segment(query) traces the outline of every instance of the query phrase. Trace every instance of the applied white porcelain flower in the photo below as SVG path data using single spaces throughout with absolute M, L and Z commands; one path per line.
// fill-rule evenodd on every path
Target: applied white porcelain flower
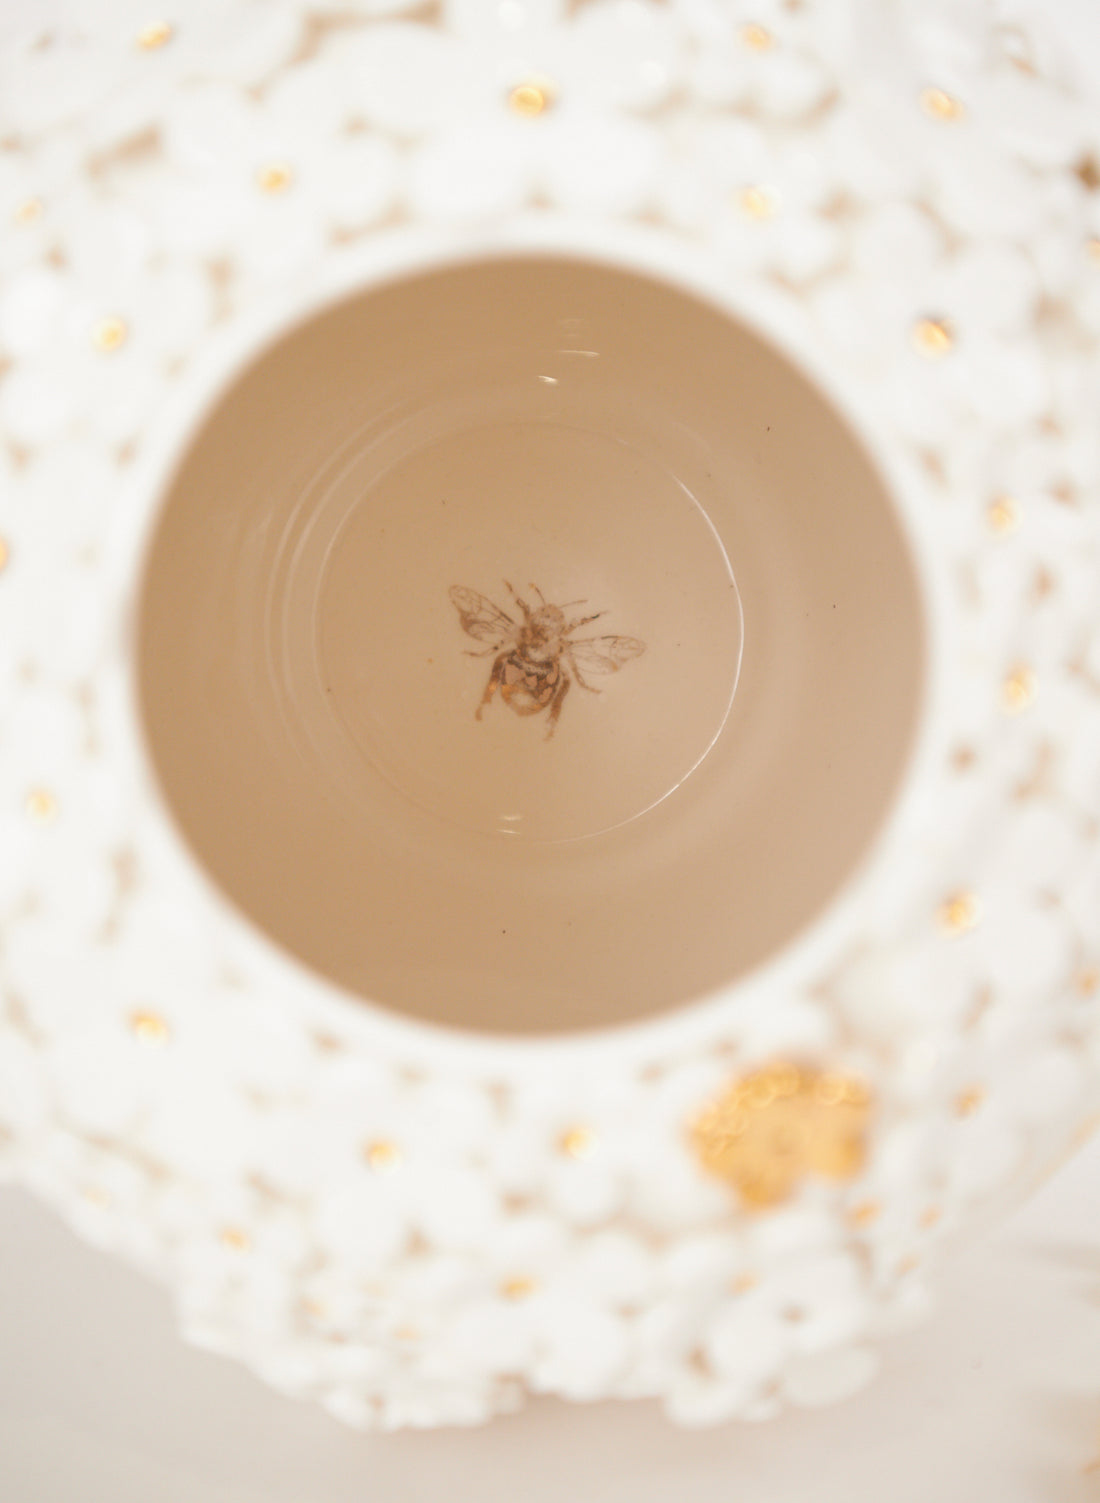
M 688 74 L 693 91 L 708 105 L 749 110 L 782 122 L 806 117 L 822 105 L 835 86 L 818 55 L 833 23 L 827 14 L 814 14 L 809 7 L 793 9 L 777 0 L 747 7 L 702 2 L 685 7 L 685 22 L 695 44 Z
M 398 164 L 393 145 L 374 132 L 347 133 L 357 114 L 354 103 L 334 87 L 324 66 L 306 63 L 275 83 L 262 107 L 226 85 L 216 83 L 179 90 L 167 108 L 164 129 L 165 152 L 174 172 L 151 172 L 147 206 L 160 235 L 179 250 L 227 260 L 232 270 L 259 278 L 279 278 L 318 257 L 334 233 L 355 234 L 384 218 L 394 203 Z
M 778 142 L 761 124 L 730 115 L 707 120 L 683 140 L 679 156 L 661 186 L 661 206 L 673 224 L 695 233 L 706 233 L 728 264 L 738 272 L 772 270 L 798 283 L 809 281 L 840 261 L 846 243 L 841 227 L 820 212 L 836 192 L 836 180 L 826 154 L 807 141 Z
M 31 448 L 64 438 L 90 439 L 105 444 L 123 444 L 134 438 L 162 395 L 169 366 L 203 333 L 212 313 L 210 285 L 198 269 L 176 264 L 154 269 L 150 264 L 152 249 L 146 224 L 132 211 L 112 212 L 106 208 L 85 220 L 65 243 L 75 268 L 66 276 L 50 267 L 29 268 L 11 279 L 0 296 L 0 346 L 17 360 L 0 388 L 0 429 L 14 442 Z
M 582 1239 L 565 1235 L 560 1224 L 552 1217 L 524 1215 L 504 1221 L 494 1242 L 493 1259 L 468 1273 L 439 1338 L 444 1362 L 450 1354 L 460 1370 L 473 1368 L 489 1377 L 502 1377 L 518 1370 L 530 1370 L 536 1387 L 582 1400 L 616 1388 L 626 1371 L 635 1344 L 630 1309 L 650 1299 L 657 1279 L 656 1261 L 642 1240 L 624 1232 L 607 1230 Z
M 1043 415 L 1053 397 L 1048 369 L 1031 344 L 1018 337 L 1037 305 L 1040 289 L 1033 265 L 1023 252 L 994 239 L 975 240 L 951 254 L 943 233 L 912 205 L 894 204 L 875 211 L 864 222 L 853 246 L 855 264 L 862 274 L 860 282 L 839 281 L 825 286 L 812 299 L 823 329 L 833 346 L 878 375 L 878 396 L 884 419 L 921 444 L 941 443 L 969 421 L 1010 431 Z
M 85 728 L 79 706 L 42 689 L 36 695 L 24 697 L 22 713 L 0 717 L 7 755 L 0 776 L 0 909 L 9 913 L 30 909 L 36 917 L 25 932 L 33 932 L 38 925 L 48 926 L 53 945 L 84 944 L 109 914 L 113 887 L 108 854 L 125 829 L 125 795 L 108 768 L 82 756 Z
M 159 12 L 138 0 L 105 0 L 92 11 L 71 1 L 60 6 L 49 27 L 28 25 L 25 33 L 0 59 L 0 117 L 13 132 L 31 137 L 79 120 L 91 147 L 111 148 L 149 129 L 158 118 L 167 89 L 192 78 L 227 79 L 242 87 L 258 84 L 289 58 L 299 41 L 304 21 L 296 6 L 275 0 L 183 0 Z
M 1074 1051 L 1054 1044 L 1038 1046 L 1028 1038 L 1026 1028 L 1020 1038 L 1008 1040 L 999 1052 L 991 1050 L 969 1075 L 956 1075 L 962 1085 L 954 1101 L 955 1119 L 944 1138 L 942 1168 L 945 1196 L 963 1205 L 1002 1189 L 1026 1161 L 1028 1136 L 1056 1121 L 1062 1109 L 1085 1098 L 1084 1067 Z M 1042 1165 L 1032 1160 L 1033 1173 Z
M 413 25 L 372 30 L 357 40 L 353 66 L 363 88 L 364 111 L 371 120 L 401 136 L 425 140 L 413 157 L 408 192 L 413 207 L 426 214 L 474 217 L 514 209 L 541 193 L 561 207 L 611 214 L 643 209 L 652 195 L 664 153 L 660 135 L 644 117 L 670 97 L 681 76 L 683 33 L 676 15 L 648 0 L 597 0 L 569 18 L 560 3 L 480 5 L 458 2 L 445 9 L 446 34 Z M 425 86 L 412 94 L 397 82 L 414 66 Z
M 765 1221 L 746 1236 L 718 1235 L 682 1244 L 669 1258 L 668 1269 L 674 1280 L 667 1306 L 654 1306 L 643 1322 L 642 1340 L 655 1376 L 668 1391 L 671 1412 L 684 1424 L 711 1424 L 737 1413 L 769 1408 L 769 1395 L 788 1365 L 802 1357 L 840 1350 L 865 1324 L 869 1310 L 857 1256 L 843 1247 L 835 1218 L 806 1209 L 791 1209 Z M 709 1378 L 701 1381 L 698 1354 L 709 1369 Z

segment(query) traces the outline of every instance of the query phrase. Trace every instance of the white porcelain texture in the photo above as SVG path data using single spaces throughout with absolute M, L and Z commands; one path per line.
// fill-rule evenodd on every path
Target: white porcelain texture
M 173 1286 L 186 1339 L 247 1361 L 264 1380 L 364 1427 L 476 1423 L 538 1391 L 579 1399 L 657 1395 L 687 1425 L 844 1396 L 874 1372 L 873 1340 L 919 1314 L 939 1251 L 1040 1172 L 1086 1113 L 1100 1070 L 1100 433 L 1100 129 L 1043 48 L 989 5 L 817 4 L 537 0 L 356 1 L 335 15 L 287 0 L 180 0 L 164 10 L 113 0 L 8 50 L 0 65 L 0 935 L 0 1169 L 48 1199 L 80 1233 Z M 136 558 L 170 457 L 236 362 L 293 315 L 370 276 L 483 247 L 574 247 L 681 281 L 757 322 L 829 385 L 892 477 L 929 600 L 932 665 L 923 739 L 895 817 L 862 875 L 807 939 L 742 986 L 659 1023 L 544 1045 L 452 1036 L 377 1014 L 308 976 L 234 916 L 193 868 L 167 823 L 144 764 L 127 677 Z M 730 1076 L 787 1055 L 869 1077 L 876 1106 L 868 1166 L 844 1187 L 808 1182 L 788 1207 L 750 1218 L 692 1162 L 686 1116 Z M 581 1125 L 590 1153 L 563 1153 L 563 1135 Z

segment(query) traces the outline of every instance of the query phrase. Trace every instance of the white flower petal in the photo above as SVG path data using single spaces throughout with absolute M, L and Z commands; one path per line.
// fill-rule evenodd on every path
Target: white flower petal
M 18 357 L 31 354 L 55 334 L 63 311 L 71 302 L 70 284 L 59 272 L 49 268 L 35 268 L 15 277 L 0 295 L 0 344 L 9 355 Z
M 565 0 L 443 0 L 443 15 L 445 28 L 480 46 L 496 48 L 512 45 L 521 45 L 532 38 L 540 38 L 562 21 L 566 13 Z
M 662 157 L 660 138 L 650 126 L 631 119 L 563 111 L 560 116 L 537 122 L 543 128 L 540 146 L 541 178 L 546 190 L 562 208 L 594 210 L 604 214 L 636 212 L 645 206 L 654 190 Z
M 775 1376 L 792 1350 L 792 1329 L 755 1290 L 725 1303 L 706 1330 L 703 1344 L 708 1358 L 719 1377 L 747 1387 L 756 1386 Z
M 323 198 L 329 221 L 337 230 L 353 233 L 361 230 L 384 218 L 394 206 L 402 173 L 406 170 L 393 147 L 385 139 L 374 137 L 357 137 L 326 151 L 323 159 L 324 181 L 317 191 Z
M 471 1167 L 440 1167 L 433 1172 L 424 1174 L 418 1187 L 416 1219 L 422 1234 L 440 1248 L 466 1250 L 485 1245 L 492 1237 L 500 1216 L 500 1204 L 494 1187 L 484 1173 Z
M 1030 259 L 1012 245 L 999 242 L 978 242 L 967 247 L 955 258 L 945 275 L 944 308 L 956 312 L 961 323 L 979 323 L 983 328 L 999 334 L 1016 332 L 1033 317 L 1040 291 L 1037 275 Z
M 400 137 L 418 137 L 442 127 L 456 128 L 481 87 L 487 101 L 493 94 L 491 69 L 478 53 L 424 24 L 382 24 L 368 29 L 348 47 L 344 61 L 350 67 L 365 118 Z
M 461 1370 L 478 1374 L 505 1374 L 524 1370 L 531 1360 L 535 1342 L 535 1336 L 529 1313 L 519 1304 L 507 1304 L 497 1298 L 472 1304 L 462 1310 L 444 1339 L 459 1361 Z
M 1069 936 L 1058 915 L 1050 910 L 1006 895 L 991 903 L 979 936 L 986 973 L 995 989 L 1007 995 L 1024 995 L 1055 987 L 1068 976 L 1071 960 Z
M 807 56 L 786 48 L 779 48 L 774 55 L 762 60 L 765 64 L 759 71 L 755 83 L 755 93 L 763 113 L 784 120 L 794 119 L 809 113 L 823 102 L 834 85 L 819 63 Z
M 407 1242 L 407 1224 L 393 1197 L 375 1183 L 368 1182 L 350 1183 L 323 1193 L 318 1199 L 313 1218 L 313 1228 L 322 1247 L 332 1256 L 358 1269 L 374 1268 L 398 1256 Z
M 512 130 L 500 125 L 471 125 L 440 133 L 416 153 L 412 162 L 406 189 L 409 202 L 416 212 L 439 218 L 474 217 L 498 214 L 521 207 L 533 183 L 533 162 L 530 141 L 523 138 L 526 132 L 539 129 L 540 122 L 517 122 L 522 129 Z
M 257 106 L 247 100 L 238 90 L 220 84 L 208 84 L 181 91 L 170 100 L 162 127 L 166 154 L 182 167 L 199 170 L 216 168 L 227 159 L 247 158 L 257 147 L 264 119 Z
M 591 1399 L 606 1393 L 622 1371 L 628 1359 L 630 1349 L 626 1323 L 595 1304 L 549 1297 L 539 1301 L 540 1354 L 535 1368 L 534 1385 L 537 1390 L 554 1392 L 575 1400 Z
M 681 27 L 673 10 L 649 0 L 594 0 L 580 11 L 573 24 L 559 33 L 563 54 L 561 71 L 564 90 L 581 92 L 589 102 L 611 108 L 647 110 L 661 103 L 678 84 L 683 68 Z
M 1014 69 L 1003 69 L 995 76 L 983 81 L 978 104 L 983 125 L 995 130 L 1006 148 L 1031 166 L 1046 171 L 1075 163 L 1086 152 L 1089 133 L 1088 112 L 1082 102 L 1044 79 L 1032 77 Z
M 19 1138 L 27 1137 L 45 1127 L 49 1119 L 50 1107 L 39 1052 L 25 1039 L 10 1031 L 0 1033 L 0 1140 L 7 1134 Z

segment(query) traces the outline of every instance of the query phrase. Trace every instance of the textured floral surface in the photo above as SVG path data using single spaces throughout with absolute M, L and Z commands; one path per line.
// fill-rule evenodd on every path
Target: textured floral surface
M 352 1424 L 474 1423 L 538 1390 L 578 1397 L 660 1395 L 684 1424 L 768 1415 L 786 1398 L 842 1396 L 874 1371 L 870 1339 L 919 1313 L 938 1248 L 1040 1168 L 1086 1108 L 1100 1068 L 1100 630 L 1100 459 L 1095 414 L 1100 397 L 1100 132 L 1035 42 L 988 4 L 875 7 L 830 3 L 460 0 L 433 6 L 362 0 L 333 16 L 300 4 L 184 0 L 153 18 L 144 4 L 97 4 L 0 58 L 0 926 L 0 1165 L 55 1204 L 81 1233 L 173 1284 L 188 1339 L 244 1359 L 277 1388 L 314 1397 Z M 707 254 L 717 276 L 774 303 L 859 402 L 919 500 L 918 525 L 949 586 L 953 690 L 941 706 L 943 753 L 897 836 L 897 856 L 819 972 L 780 995 L 734 996 L 711 1012 L 710 1033 L 618 1062 L 551 1055 L 522 1071 L 421 1057 L 418 1034 L 378 1036 L 257 945 L 195 880 L 146 787 L 126 698 L 125 478 L 205 338 L 275 291 L 291 305 L 368 238 L 406 221 L 493 226 L 522 208 L 644 223 Z M 850 1184 L 807 1183 L 782 1210 L 748 1217 L 692 1159 L 685 1123 L 727 1081 L 779 1058 L 866 1076 L 877 1103 L 864 1169 Z

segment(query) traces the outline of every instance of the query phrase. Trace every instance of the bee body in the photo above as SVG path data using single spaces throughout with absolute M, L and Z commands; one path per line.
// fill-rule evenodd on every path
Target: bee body
M 573 640 L 571 634 L 603 612 L 569 621 L 564 608 L 547 602 L 537 586 L 532 585 L 542 603 L 534 610 L 505 582 L 524 616 L 519 623 L 485 597 L 465 587 L 455 586 L 449 591 L 464 630 L 476 640 L 490 644 L 485 651 L 471 656 L 494 656 L 490 676 L 474 716 L 479 719 L 499 688 L 504 703 L 521 717 L 548 711 L 547 738 L 552 737 L 567 693 L 574 679 L 589 692 L 600 692 L 584 681 L 580 664 L 592 673 L 616 672 L 623 663 L 644 651 L 644 644 L 632 638 L 610 636 Z

